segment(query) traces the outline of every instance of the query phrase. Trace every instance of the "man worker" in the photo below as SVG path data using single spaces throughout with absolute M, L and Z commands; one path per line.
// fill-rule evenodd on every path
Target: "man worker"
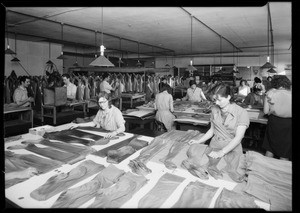
M 63 81 L 64 82 L 66 87 L 67 87 L 67 99 L 72 100 L 74 100 L 76 97 L 77 86 L 71 82 L 70 81 L 70 75 L 66 73 L 62 75 Z
M 109 94 L 112 92 L 110 91 L 115 91 L 115 90 L 118 85 L 116 84 L 113 88 L 108 82 L 110 79 L 110 77 L 108 73 L 105 73 L 101 76 L 103 77 L 103 81 L 100 84 L 100 92 L 105 92 Z M 113 81 L 112 84 L 114 83 Z

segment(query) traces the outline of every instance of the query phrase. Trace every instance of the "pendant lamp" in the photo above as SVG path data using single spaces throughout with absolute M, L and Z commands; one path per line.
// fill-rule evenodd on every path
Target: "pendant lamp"
M 76 51 L 75 49 L 76 53 L 76 61 L 73 65 L 73 66 L 78 67 L 79 67 L 77 60 L 77 46 L 75 46 Z
M 51 44 L 49 41 L 49 60 L 45 63 L 50 65 L 54 63 L 50 60 L 51 58 Z
M 104 55 L 104 50 L 106 49 L 103 44 L 103 6 L 102 8 L 102 26 L 101 30 L 102 32 L 100 51 L 100 56 L 93 61 L 88 65 L 92 66 L 107 67 L 114 67 L 114 63 L 113 65 Z
M 7 10 L 4 12 L 6 12 L 5 15 L 5 23 L 6 31 L 7 45 L 7 49 L 5 50 L 5 54 L 15 54 L 15 52 L 10 49 L 9 43 L 8 32 L 7 17 Z
M 267 61 L 264 65 L 259 68 L 264 69 L 277 68 L 272 64 L 270 62 L 269 47 L 269 37 L 270 19 L 269 9 L 268 9 L 267 24 L 267 46 L 268 44 L 267 48 L 267 52 L 268 56 L 267 57 Z M 267 3 L 268 8 L 269 8 L 269 3 Z
M 16 36 L 16 32 L 15 35 L 15 55 L 13 59 L 10 61 L 15 62 L 19 62 L 20 61 L 17 57 L 17 45 Z
M 137 67 L 141 67 L 142 65 L 139 60 L 140 56 L 139 58 L 139 41 L 138 43 L 138 61 L 136 65 Z
M 266 72 L 273 73 L 278 73 L 272 68 L 271 68 Z
M 234 46 L 233 48 L 233 63 L 234 65 L 232 73 L 239 73 L 239 72 L 234 60 Z
M 193 61 L 191 58 L 190 63 L 187 68 L 186 71 L 188 71 L 192 72 L 196 70 L 197 70 L 193 65 Z M 193 21 L 193 17 L 191 14 L 191 55 L 192 53 L 192 34 L 193 24 L 192 26 Z
M 121 39 L 120 37 L 119 48 L 121 52 L 120 55 L 118 62 L 120 68 L 122 66 L 120 65 L 124 63 L 122 60 L 122 56 L 123 54 L 121 50 Z
M 63 23 L 61 23 L 61 35 L 62 45 L 64 43 L 63 32 Z M 60 56 L 57 57 L 57 59 L 65 59 L 67 58 L 63 55 L 63 51 L 62 50 Z

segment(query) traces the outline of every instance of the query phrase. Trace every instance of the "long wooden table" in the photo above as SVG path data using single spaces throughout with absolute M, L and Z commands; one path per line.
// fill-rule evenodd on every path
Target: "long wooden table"
M 210 176 L 208 180 L 202 180 L 192 175 L 186 170 L 179 167 L 174 170 L 167 169 L 157 158 L 162 156 L 155 156 L 146 165 L 153 172 L 145 176 L 148 180 L 147 184 L 143 186 L 140 190 L 133 195 L 132 198 L 122 205 L 121 208 L 137 208 L 139 200 L 153 188 L 161 176 L 168 172 L 169 173 L 180 176 L 185 178 L 185 179 L 168 198 L 162 205 L 161 208 L 171 208 L 177 201 L 181 195 L 185 187 L 192 181 L 197 181 L 220 188 L 218 190 L 212 199 L 209 208 L 213 208 L 216 200 L 223 188 L 231 190 L 238 184 L 226 178 L 216 180 Z M 64 164 L 60 167 L 47 173 L 34 176 L 27 180 L 5 189 L 5 196 L 8 201 L 21 208 L 50 208 L 62 193 L 59 193 L 44 201 L 37 201 L 30 196 L 30 193 L 42 185 L 51 177 L 60 173 L 66 173 L 77 166 L 84 161 L 84 160 L 72 165 Z M 5 149 L 13 145 L 20 145 L 21 141 L 26 140 L 36 140 L 42 137 L 38 135 L 33 135 L 28 133 L 28 134 L 21 135 L 21 138 L 15 141 L 5 143 Z M 116 167 L 127 172 L 132 170 L 128 167 L 129 161 L 139 156 L 140 152 L 144 149 L 141 149 L 120 163 L 115 165 Z M 125 132 L 125 136 L 115 140 L 111 140 L 107 145 L 95 145 L 91 147 L 98 151 L 129 138 L 134 135 Z M 106 162 L 106 159 L 95 155 L 90 154 L 86 156 L 86 160 L 91 160 L 106 167 L 110 164 Z M 182 161 L 186 156 L 186 151 L 188 147 L 187 145 L 174 159 L 174 161 Z M 256 200 L 255 203 L 265 210 L 269 210 L 270 208 L 269 204 Z M 97 174 L 83 180 L 78 183 L 71 188 L 79 186 L 92 180 Z M 70 128 L 73 124 L 66 124 L 59 126 L 53 128 L 58 131 Z M 12 150 L 17 154 L 36 154 L 24 149 L 20 149 L 18 150 Z M 80 208 L 87 208 L 94 200 L 94 198 L 80 206 Z M 139 139 L 151 142 L 154 138 L 145 136 L 141 136 Z M 86 131 L 103 136 L 106 133 Z M 167 148 L 162 152 L 168 152 Z

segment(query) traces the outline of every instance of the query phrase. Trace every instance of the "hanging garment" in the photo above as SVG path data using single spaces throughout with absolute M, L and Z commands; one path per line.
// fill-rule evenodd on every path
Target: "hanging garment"
M 128 86 L 129 92 L 132 92 L 133 91 L 133 87 L 132 78 L 131 74 L 129 74 L 128 79 Z
M 103 189 L 98 190 L 94 203 L 93 203 L 88 207 L 91 208 L 119 208 L 126 202 L 139 190 L 146 184 L 148 180 L 143 176 L 139 176 L 135 175 L 130 172 L 128 172 L 121 176 L 118 182 L 110 187 Z
M 138 92 L 138 80 L 136 75 L 134 75 L 133 82 L 133 92 L 136 93 Z
M 47 157 L 51 159 L 60 161 L 64 163 L 68 163 L 71 164 L 83 159 L 84 157 L 79 155 L 79 154 L 62 151 L 48 147 L 46 148 L 40 148 L 33 144 L 29 144 L 24 148 L 27 150 L 43 156 Z
M 182 161 L 182 162 L 181 166 L 186 169 L 193 175 L 200 178 L 200 179 L 207 180 L 209 179 L 208 174 L 205 167 L 203 166 L 201 162 L 207 148 L 207 145 L 201 144 L 192 144 L 189 148 L 186 154 L 187 154 L 188 158 Z
M 46 173 L 62 165 L 62 162 L 45 158 L 40 157 L 36 155 L 30 154 L 16 154 L 13 152 L 9 151 L 5 151 L 5 172 L 7 173 L 17 171 L 19 171 L 32 167 L 36 168 L 39 173 Z M 5 188 L 7 188 L 28 179 L 28 178 L 16 178 L 9 180 L 5 181 Z
M 173 192 L 185 179 L 186 178 L 182 177 L 168 173 L 165 173 L 164 175 L 160 177 L 160 178 L 154 187 L 140 200 L 138 204 L 138 208 L 159 208 L 168 198 Z
M 260 208 L 255 204 L 254 199 L 254 198 L 246 194 L 242 194 L 232 191 L 229 190 L 225 188 L 224 187 L 221 193 L 218 197 L 215 204 L 215 208 Z
M 83 78 L 85 86 L 84 84 L 85 87 L 84 88 L 84 93 L 83 100 L 90 100 L 90 86 L 87 78 Z
M 121 162 L 125 159 L 127 158 L 137 151 L 144 147 L 148 145 L 148 142 L 146 141 L 140 140 L 136 138 L 133 138 L 129 143 L 128 145 L 118 148 L 120 149 L 114 150 L 109 150 L 107 153 L 107 159 L 106 159 L 108 163 L 112 163 L 117 164 Z
M 162 161 L 166 167 L 167 168 L 172 170 L 177 168 L 177 167 L 172 161 L 173 158 L 182 150 L 184 146 L 186 146 L 189 141 L 197 135 L 199 134 L 199 131 L 193 131 L 195 130 L 190 131 L 190 129 L 185 136 L 179 140 L 178 141 L 176 140 L 173 144 L 169 150 L 168 154 L 164 158 L 160 159 L 161 163 Z
M 50 178 L 41 186 L 30 193 L 30 196 L 34 199 L 39 200 L 37 201 L 42 201 L 46 200 L 59 193 L 87 178 L 99 172 L 105 168 L 102 164 L 98 164 L 90 160 L 88 160 L 83 162 L 76 167 L 67 173 L 61 173 L 57 175 L 55 175 Z
M 198 181 L 194 181 L 196 182 L 191 182 L 186 186 L 179 199 L 174 205 L 172 208 L 209 208 L 211 202 L 213 197 L 217 191 L 218 187 L 211 186 L 200 182 Z
M 123 174 L 124 176 L 124 171 L 119 169 L 113 165 L 111 163 L 109 166 L 105 168 L 101 171 L 90 181 L 78 187 L 74 188 L 68 189 L 61 193 L 59 197 L 52 206 L 52 208 L 77 208 L 81 206 L 81 205 L 95 197 L 100 189 L 104 189 L 109 187 L 116 183 Z

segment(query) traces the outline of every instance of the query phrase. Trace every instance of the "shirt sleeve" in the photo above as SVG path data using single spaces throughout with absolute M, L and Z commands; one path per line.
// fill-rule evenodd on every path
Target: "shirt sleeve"
M 14 91 L 13 98 L 13 99 L 15 103 L 19 104 L 19 103 L 21 100 L 22 96 L 21 92 L 17 89 Z
M 171 94 L 170 96 L 169 103 L 170 107 L 170 111 L 173 112 L 174 111 L 173 104 L 173 98 Z
M 99 128 L 100 126 L 100 121 L 99 123 L 100 119 L 100 111 L 98 111 L 94 119 L 93 118 L 93 122 L 97 125 L 95 126 Z
M 248 129 L 250 122 L 249 116 L 247 111 L 248 110 L 246 110 L 242 108 L 241 108 L 239 116 L 237 123 L 237 126 L 246 126 Z
M 76 97 L 77 87 L 75 84 L 73 87 L 72 85 L 71 91 L 70 98 L 75 99 Z
M 107 82 L 106 81 L 105 88 L 105 89 L 110 90 L 112 90 L 113 89 L 111 85 Z
M 118 129 L 123 125 L 125 124 L 125 121 L 121 112 L 117 107 L 113 115 L 114 117 L 114 119 L 116 123 L 116 125 Z

